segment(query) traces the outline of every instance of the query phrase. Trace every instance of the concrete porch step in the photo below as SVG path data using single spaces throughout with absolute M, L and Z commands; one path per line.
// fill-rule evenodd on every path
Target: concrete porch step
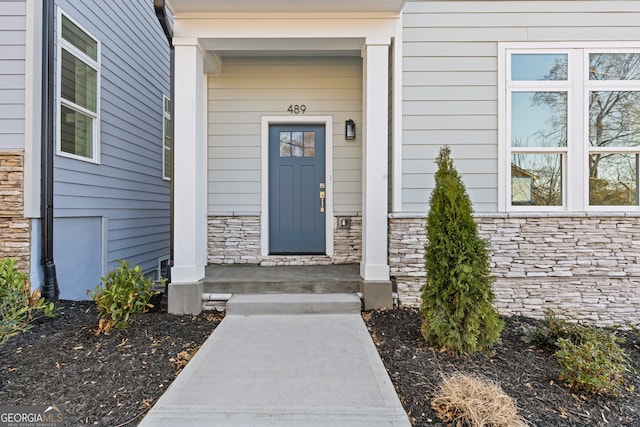
M 211 266 L 206 268 L 206 275 L 203 285 L 203 294 L 291 294 L 306 293 L 319 294 L 354 293 L 358 292 L 360 279 L 359 269 L 357 265 L 290 266 L 267 267 L 235 265 L 231 266 Z
M 355 293 L 313 294 L 287 293 L 289 294 L 234 294 L 226 304 L 227 315 L 281 315 L 304 314 L 359 314 L 361 310 L 361 300 Z

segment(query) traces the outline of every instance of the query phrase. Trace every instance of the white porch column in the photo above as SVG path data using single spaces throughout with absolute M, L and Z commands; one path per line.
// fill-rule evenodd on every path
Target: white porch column
M 389 282 L 387 221 L 388 203 L 388 99 L 389 39 L 384 42 L 368 44 L 363 48 L 363 85 L 364 89 L 363 98 L 364 128 L 363 137 L 363 208 L 361 276 L 364 282 Z M 391 297 L 391 292 L 389 287 L 389 300 Z
M 204 54 L 196 39 L 174 39 L 175 57 L 174 144 L 174 263 L 171 273 L 171 284 L 169 288 L 169 311 L 175 313 L 197 313 L 201 311 L 202 280 L 205 274 L 207 229 L 206 212 L 207 185 L 206 178 L 207 147 L 205 127 L 206 119 L 206 105 L 204 101 L 206 86 L 203 64 Z

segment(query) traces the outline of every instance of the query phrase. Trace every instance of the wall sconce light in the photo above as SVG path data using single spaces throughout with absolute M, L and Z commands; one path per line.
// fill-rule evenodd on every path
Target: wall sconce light
M 345 140 L 355 140 L 356 136 L 356 126 L 355 122 L 351 119 L 345 121 Z

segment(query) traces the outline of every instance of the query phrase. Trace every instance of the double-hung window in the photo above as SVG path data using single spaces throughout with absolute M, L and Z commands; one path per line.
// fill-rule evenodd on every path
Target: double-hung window
M 171 153 L 172 147 L 172 131 L 171 108 L 171 101 L 167 96 L 163 96 L 163 179 L 169 180 L 171 179 L 172 157 Z
M 58 18 L 58 46 L 58 119 L 58 154 L 79 159 L 98 162 L 98 125 L 100 70 L 99 60 L 100 54 L 99 41 L 73 21 L 65 13 L 59 13 Z
M 588 46 L 547 47 L 538 45 L 530 49 L 505 44 L 501 50 L 503 106 L 501 168 L 505 205 L 506 210 L 566 210 L 579 211 L 586 210 L 639 209 L 640 128 L 640 47 L 620 49 L 606 45 Z

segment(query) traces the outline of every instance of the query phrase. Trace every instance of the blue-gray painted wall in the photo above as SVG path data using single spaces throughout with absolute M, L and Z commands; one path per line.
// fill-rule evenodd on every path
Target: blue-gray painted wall
M 57 0 L 57 6 L 101 42 L 101 75 L 99 120 L 100 164 L 58 156 L 54 160 L 54 227 L 56 235 L 65 234 L 54 242 L 54 259 L 56 263 L 62 298 L 82 299 L 88 289 L 93 289 L 99 282 L 96 272 L 103 274 L 114 267 L 117 259 L 125 259 L 150 273 L 157 268 L 159 259 L 169 255 L 170 235 L 170 183 L 162 178 L 162 157 L 163 95 L 170 95 L 169 46 L 154 13 L 152 0 Z M 95 268 L 96 255 L 84 253 L 87 247 L 96 248 L 96 238 L 102 250 L 99 269 Z
M 25 68 L 26 46 L 26 3 L 22 1 L 7 1 L 0 4 L 0 150 L 15 150 L 24 148 L 25 120 Z

